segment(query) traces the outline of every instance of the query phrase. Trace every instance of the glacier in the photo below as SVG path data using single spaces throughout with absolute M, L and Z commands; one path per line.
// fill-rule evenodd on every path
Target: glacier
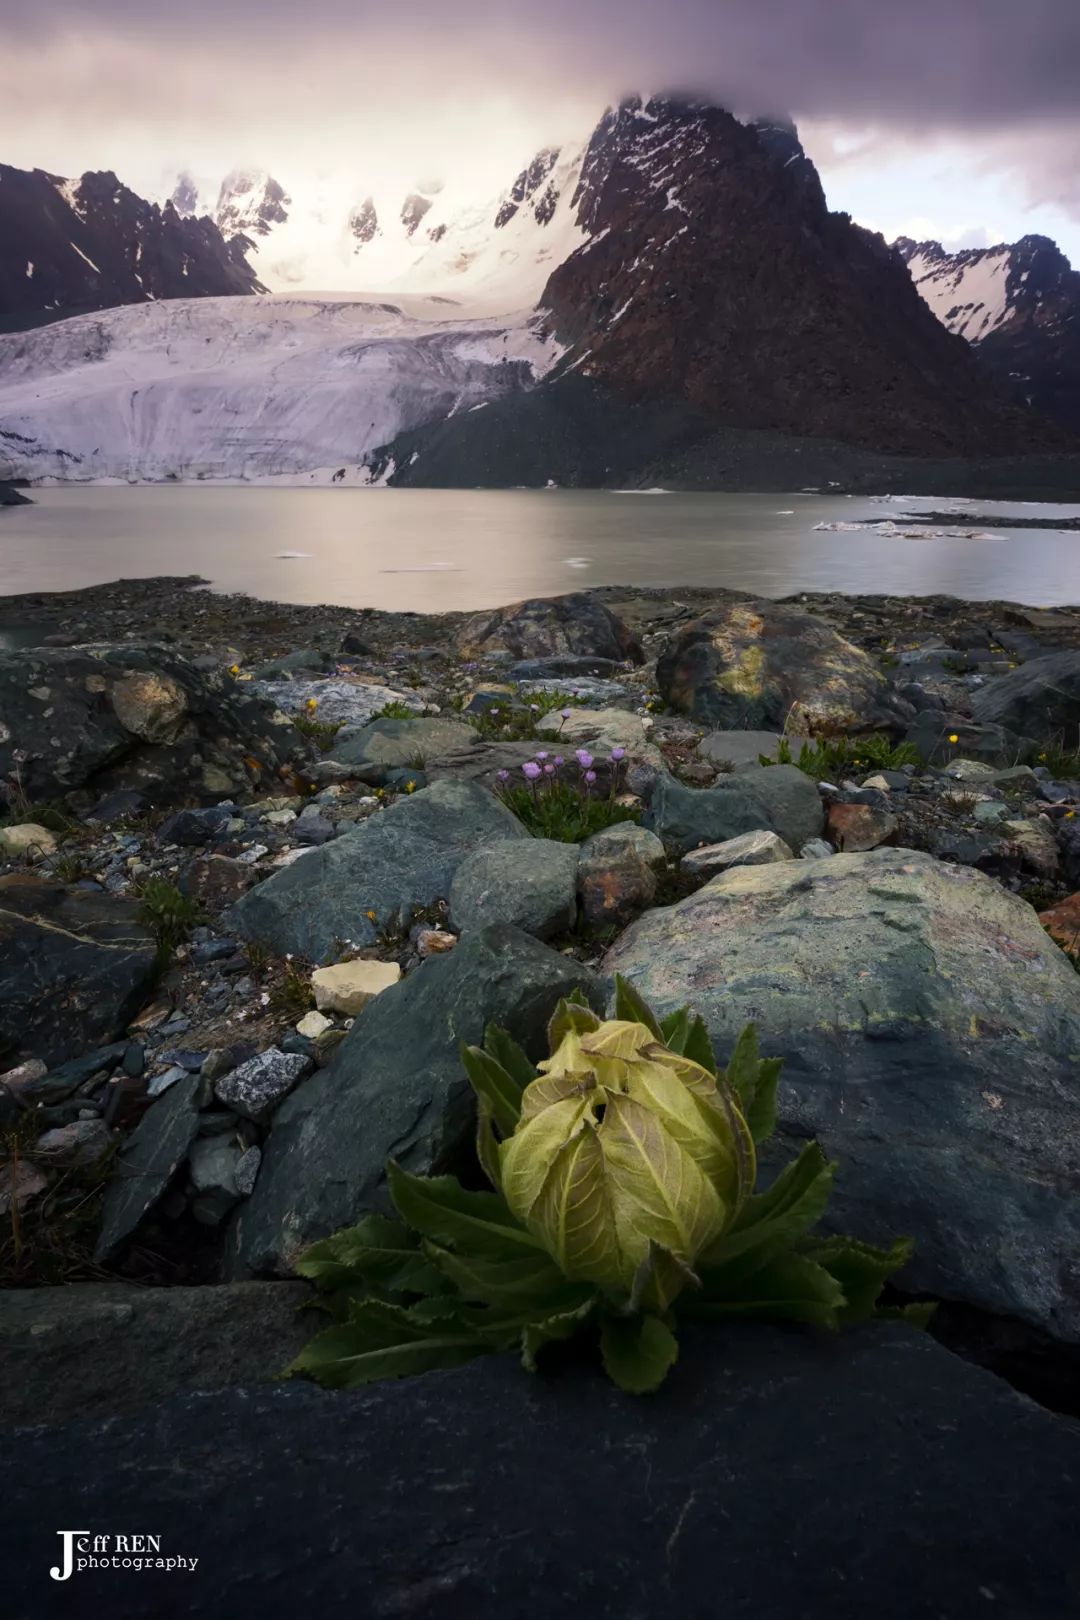
M 556 364 L 562 351 L 547 331 L 543 314 L 530 311 L 509 317 L 467 315 L 446 298 L 251 296 L 164 301 L 117 308 L 23 333 L 0 335 L 0 475 L 14 479 L 98 482 L 187 480 L 366 483 L 366 453 L 406 430 L 533 385 Z

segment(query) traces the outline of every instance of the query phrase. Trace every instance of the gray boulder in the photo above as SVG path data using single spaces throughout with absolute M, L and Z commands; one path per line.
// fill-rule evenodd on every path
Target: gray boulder
M 402 799 L 356 828 L 279 871 L 240 898 L 232 909 L 232 924 L 247 938 L 258 940 L 280 956 L 290 952 L 325 962 L 344 940 L 359 946 L 373 944 L 380 929 L 411 918 L 413 908 L 447 898 L 458 866 L 475 851 L 509 839 L 526 840 L 529 835 L 512 814 L 482 787 L 450 778 Z
M 644 819 L 645 826 L 655 832 L 674 853 L 681 854 L 700 845 L 718 843 L 745 833 L 763 830 L 775 832 L 796 852 L 809 840 L 820 835 L 824 827 L 824 815 L 816 782 L 793 766 L 778 766 L 733 775 L 704 790 L 687 787 L 665 772 L 654 783 Z
M 571 929 L 576 919 L 576 882 L 579 854 L 577 845 L 535 838 L 527 841 L 510 841 L 477 851 L 461 864 L 450 887 L 449 922 L 457 932 L 494 923 L 505 923 L 543 940 Z
M 68 889 L 31 874 L 17 873 L 0 877 L 0 1040 L 54 1065 L 119 1037 L 147 998 L 156 974 L 156 941 L 139 919 L 137 904 L 96 890 Z
M 77 788 L 138 790 L 159 801 L 191 796 L 220 797 L 273 777 L 302 747 L 298 734 L 245 684 L 227 674 L 201 671 L 176 651 L 149 645 L 25 649 L 0 656 L 0 782 L 12 777 L 17 763 L 21 789 L 33 799 L 57 797 Z
M 1067 650 L 1031 659 L 1016 669 L 994 679 L 972 695 L 971 706 L 975 719 L 985 724 L 992 724 L 1040 741 L 1062 740 L 1074 748 L 1080 740 L 1080 650 Z
M 941 766 L 946 765 L 959 755 L 970 761 L 988 762 L 992 766 L 1011 765 L 1033 758 L 1037 745 L 1030 737 L 1022 737 L 998 724 L 929 710 L 918 714 L 908 729 L 904 740 L 913 745 L 924 762 Z
M 48 1580 L 61 1548 L 55 1526 L 96 1528 L 107 1503 L 112 1526 L 145 1526 L 163 1538 L 161 1551 L 199 1559 L 194 1570 L 83 1570 L 73 1577 L 78 1612 L 141 1620 L 148 1615 L 293 1620 L 298 1612 L 373 1620 L 579 1620 L 746 1617 L 756 1620 L 893 1620 L 1062 1620 L 1075 1612 L 1078 1430 L 904 1323 L 884 1322 L 835 1337 L 753 1323 L 681 1329 L 679 1359 L 658 1396 L 624 1396 L 584 1357 L 532 1379 L 510 1355 L 362 1389 L 328 1392 L 298 1383 L 183 1395 L 127 1417 L 29 1430 L 0 1452 L 6 1613 L 49 1620 L 77 1612 L 71 1585 Z M 265 1365 L 260 1333 L 253 1362 Z
M 894 693 L 869 656 L 819 619 L 790 604 L 761 600 L 741 600 L 722 605 L 686 626 L 667 647 L 657 664 L 657 683 L 669 706 L 717 729 L 816 730 L 823 728 L 864 729 L 902 724 L 912 711 Z
M 417 1174 L 452 1168 L 471 1145 L 474 1122 L 473 1096 L 458 1057 L 459 1042 L 480 1043 L 489 1021 L 503 1025 L 537 1060 L 546 1054 L 545 1027 L 558 999 L 579 984 L 599 1007 L 599 986 L 588 970 L 513 928 L 491 927 L 464 936 L 452 952 L 434 957 L 370 1004 L 337 1049 L 333 1061 L 286 1101 L 276 1114 L 253 1195 L 239 1211 L 232 1236 L 230 1265 L 234 1275 L 286 1270 L 305 1245 L 357 1220 L 363 1211 L 386 1204 L 384 1164 L 391 1156 Z
M 465 658 L 477 658 L 493 653 L 508 653 L 519 661 L 570 655 L 606 658 L 613 661 L 644 662 L 642 648 L 625 624 L 592 592 L 575 592 L 556 597 L 530 599 L 488 612 L 479 613 L 466 620 L 455 633 L 454 645 Z
M 907 850 L 883 849 L 825 860 L 733 869 L 672 909 L 651 912 L 630 928 L 606 958 L 605 968 L 625 974 L 662 1013 L 689 1002 L 705 1017 L 722 1061 L 745 1023 L 756 1022 L 766 1054 L 784 1057 L 776 1152 L 789 1155 L 814 1135 L 841 1165 L 829 1218 L 839 1228 L 877 1242 L 910 1234 L 916 1249 L 901 1284 L 1028 1321 L 1062 1338 L 1080 1341 L 1080 1202 L 1074 1194 L 1080 1169 L 1075 1123 L 1080 1078 L 1080 977 L 1044 932 L 1030 907 L 979 872 Z

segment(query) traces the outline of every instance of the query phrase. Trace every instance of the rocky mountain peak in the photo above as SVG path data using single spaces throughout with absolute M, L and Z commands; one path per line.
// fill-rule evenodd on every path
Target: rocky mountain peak
M 288 222 L 291 199 L 280 184 L 264 170 L 237 169 L 231 172 L 222 183 L 215 213 L 215 221 L 225 237 L 266 237 L 274 226 Z

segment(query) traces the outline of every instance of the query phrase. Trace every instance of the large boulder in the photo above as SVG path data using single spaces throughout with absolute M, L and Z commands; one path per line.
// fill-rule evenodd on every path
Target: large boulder
M 689 1002 L 704 1016 L 723 1061 L 745 1023 L 755 1021 L 766 1053 L 783 1057 L 777 1149 L 788 1156 L 814 1135 L 841 1164 L 829 1220 L 874 1242 L 910 1234 L 917 1245 L 901 1284 L 1029 1321 L 1063 1338 L 1080 1341 L 1080 1155 L 1075 1124 L 1080 1094 L 1080 978 L 1024 902 L 981 873 L 908 850 L 883 849 L 817 861 L 732 869 L 671 909 L 653 911 L 632 926 L 609 953 L 605 968 L 625 974 L 662 1013 Z
M 349 832 L 282 869 L 241 897 L 232 910 L 233 925 L 246 937 L 258 941 L 279 955 L 296 954 L 321 962 L 337 953 L 345 942 L 362 947 L 375 942 L 379 930 L 411 919 L 413 909 L 448 898 L 453 877 L 463 860 L 477 849 L 510 839 L 525 839 L 529 836 L 513 815 L 486 789 L 450 778 L 402 799 Z
M 36 876 L 18 872 L 0 878 L 0 1044 L 10 1044 L 53 1066 L 88 1049 L 115 1040 L 144 1003 L 156 973 L 156 941 L 139 919 L 137 904 L 96 890 L 69 889 Z
M 327 1392 L 299 1383 L 182 1395 L 132 1416 L 26 1431 L 0 1452 L 5 1612 L 38 1620 L 98 1611 L 120 1620 L 179 1614 L 197 1620 L 256 1614 L 263 1620 L 292 1620 L 297 1612 L 422 1620 L 509 1620 L 751 1616 L 756 1620 L 924 1620 L 1061 1619 L 1076 1610 L 1076 1479 L 1080 1469 L 1080 1432 L 904 1323 L 881 1323 L 834 1337 L 758 1323 L 682 1330 L 680 1357 L 659 1395 L 637 1399 L 619 1393 L 592 1361 L 531 1378 L 511 1355 L 353 1391 Z M 161 1536 L 161 1555 L 199 1560 L 192 1569 L 78 1570 L 67 1584 L 47 1576 L 62 1558 L 57 1526 L 116 1531 L 133 1527 Z
M 537 1060 L 546 1054 L 545 1027 L 558 999 L 579 984 L 599 1007 L 599 987 L 588 970 L 513 928 L 490 927 L 464 936 L 452 952 L 431 958 L 399 984 L 383 992 L 364 1011 L 327 1066 L 287 1100 L 276 1115 L 254 1192 L 237 1217 L 233 1235 L 231 1267 L 236 1275 L 285 1270 L 303 1246 L 357 1220 L 363 1211 L 385 1204 L 385 1161 L 392 1156 L 415 1174 L 451 1168 L 470 1150 L 474 1125 L 473 1097 L 458 1056 L 459 1042 L 480 1043 L 489 1021 L 503 1025 Z
M 290 717 L 299 717 L 339 726 L 338 741 L 343 740 L 365 725 L 388 704 L 404 705 L 419 710 L 423 705 L 414 695 L 381 685 L 362 681 L 325 678 L 305 679 L 259 679 L 252 683 L 254 693 Z
M 911 714 L 867 655 L 819 619 L 791 605 L 751 599 L 721 606 L 687 625 L 666 648 L 657 665 L 657 682 L 669 706 L 719 730 L 863 730 L 901 725 Z
M 131 1412 L 183 1391 L 208 1390 L 272 1380 L 310 1337 L 311 1321 L 298 1313 L 310 1290 L 302 1282 L 248 1282 L 216 1286 L 147 1288 L 106 1282 L 0 1291 L 0 1427 L 48 1423 Z
M 971 708 L 976 719 L 1040 741 L 1059 740 L 1074 748 L 1080 740 L 1080 650 L 1067 650 L 1033 658 L 1014 670 L 990 681 L 972 695 Z
M 272 780 L 300 743 L 294 728 L 229 674 L 203 672 L 175 651 L 154 645 L 35 648 L 0 654 L 0 782 L 17 779 L 22 792 L 33 800 L 55 797 L 86 786 L 102 792 L 117 788 L 137 789 L 158 800 L 176 796 L 223 797 L 258 781 Z
M 449 921 L 458 932 L 492 923 L 510 924 L 542 940 L 571 930 L 577 916 L 576 885 L 579 851 L 575 844 L 536 838 L 526 841 L 505 842 L 469 855 L 458 869 L 449 892 Z
M 675 855 L 702 845 L 719 843 L 745 833 L 763 830 L 775 832 L 796 854 L 807 841 L 821 835 L 825 818 L 818 789 L 814 780 L 793 766 L 775 766 L 760 770 L 743 772 L 720 779 L 711 789 L 688 788 L 664 771 L 653 785 L 644 818 L 645 826 L 655 832 Z
M 454 637 L 455 648 L 466 658 L 475 658 L 495 653 L 508 653 L 518 660 L 578 655 L 639 663 L 645 661 L 641 647 L 630 631 L 592 592 L 577 592 L 555 597 L 530 599 L 488 612 L 474 614 L 459 627 Z

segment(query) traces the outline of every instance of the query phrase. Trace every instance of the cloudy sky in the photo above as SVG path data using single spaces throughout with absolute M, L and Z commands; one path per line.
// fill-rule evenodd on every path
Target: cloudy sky
M 880 230 L 978 245 L 1035 231 L 1054 236 L 1080 266 L 1080 0 L 684 0 L 413 0 L 405 7 L 369 0 L 0 0 L 5 85 L 0 102 L 0 160 L 69 174 L 108 166 L 143 193 L 160 194 L 180 167 L 210 179 L 237 165 L 267 166 L 296 185 L 307 175 L 356 173 L 358 194 L 443 171 L 483 192 L 500 188 L 535 147 L 587 131 L 606 102 L 627 91 L 679 88 L 708 93 L 740 113 L 791 112 L 823 174 L 831 205 Z

